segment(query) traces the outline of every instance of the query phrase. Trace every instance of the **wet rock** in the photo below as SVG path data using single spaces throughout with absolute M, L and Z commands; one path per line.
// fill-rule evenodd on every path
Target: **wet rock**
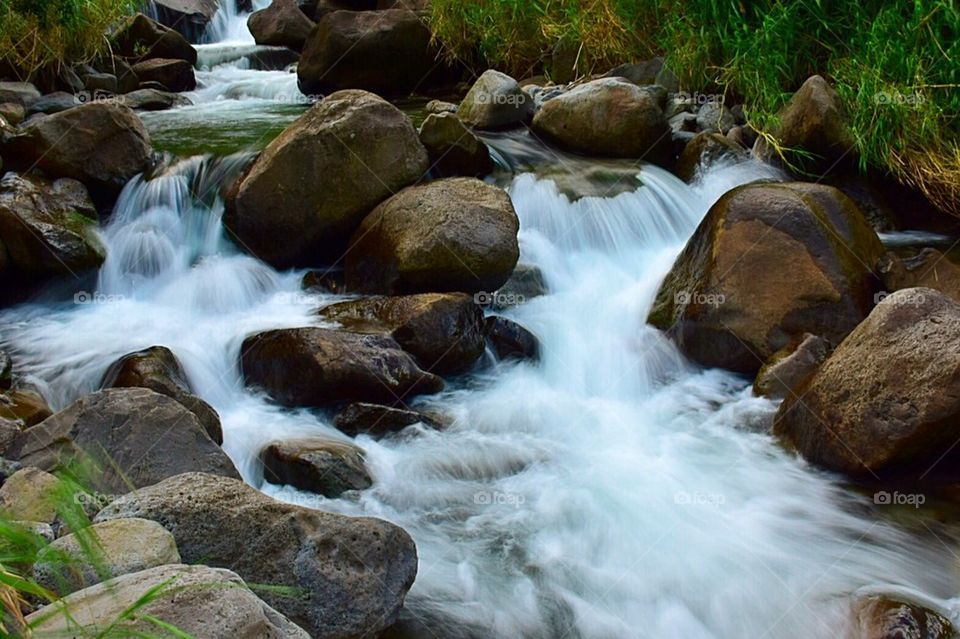
M 9 456 L 23 464 L 49 471 L 77 466 L 91 466 L 96 470 L 88 480 L 91 488 L 104 492 L 125 493 L 131 488 L 151 485 L 167 477 L 189 471 L 203 471 L 231 477 L 240 477 L 230 459 L 209 437 L 195 416 L 175 400 L 145 388 L 107 389 L 84 397 L 18 436 Z
M 310 635 L 256 596 L 237 575 L 229 570 L 177 564 L 169 564 L 121 576 L 76 592 L 29 615 L 27 619 L 36 636 L 72 636 L 78 632 L 84 635 L 100 633 L 107 625 L 117 636 L 155 636 L 158 628 L 149 618 L 160 619 L 187 636 L 208 639 L 231 639 L 261 637 L 275 639 L 309 639 Z
M 471 295 L 457 293 L 430 293 L 409 296 L 368 298 L 338 303 L 319 310 L 318 314 L 327 320 L 339 323 L 352 332 L 389 335 L 406 351 L 414 356 L 422 369 L 439 374 L 458 372 L 466 369 L 482 355 L 484 348 L 483 314 Z
M 39 553 L 33 568 L 33 576 L 36 582 L 45 588 L 62 596 L 94 585 L 106 579 L 168 564 L 179 564 L 181 560 L 173 536 L 158 523 L 145 519 L 130 518 L 113 520 L 95 524 L 83 530 L 80 534 L 72 533 L 59 538 Z
M 191 43 L 197 43 L 202 42 L 208 26 L 219 8 L 219 0 L 153 0 L 153 7 L 156 12 L 157 19 L 161 24 L 179 32 Z
M 489 151 L 484 143 L 466 127 L 454 113 L 430 114 L 422 124 L 419 131 L 420 140 L 428 152 L 431 165 L 431 173 L 439 177 L 461 176 L 482 177 L 492 172 L 493 166 Z
M 775 353 L 809 332 L 838 344 L 871 310 L 877 285 L 871 268 L 883 251 L 879 240 L 853 202 L 833 187 L 803 183 L 745 185 L 725 194 L 709 211 L 669 273 L 658 292 L 648 321 L 669 333 L 688 357 L 704 365 L 754 375 Z
M 46 523 L 53 522 L 57 517 L 57 505 L 62 489 L 60 480 L 54 476 L 35 467 L 25 467 L 8 477 L 0 488 L 0 511 L 7 520 L 31 521 Z
M 273 0 L 268 8 L 252 13 L 248 20 L 248 27 L 257 44 L 272 46 L 284 46 L 298 51 L 302 50 L 307 39 L 315 25 L 313 21 L 302 11 L 295 0 Z
M 319 328 L 301 328 L 269 331 L 248 338 L 243 343 L 241 360 L 242 370 L 247 383 L 264 389 L 279 403 L 289 406 L 320 406 L 343 401 L 393 401 L 417 394 L 439 392 L 444 385 L 441 379 L 420 369 L 414 359 L 389 338 L 375 335 L 366 335 Z
M 183 561 L 190 563 L 202 561 L 212 566 L 229 566 L 248 582 L 291 587 L 303 596 L 295 597 L 266 590 L 262 598 L 309 632 L 316 639 L 376 636 L 395 620 L 417 571 L 416 549 L 409 535 L 398 527 L 381 520 L 343 516 L 278 502 L 237 480 L 196 473 L 172 478 L 117 500 L 97 515 L 97 522 L 123 517 L 141 517 L 158 521 L 174 535 Z
M 373 484 L 365 465 L 363 450 L 349 443 L 320 438 L 309 438 L 270 443 L 259 455 L 264 468 L 264 479 L 271 483 L 292 486 L 334 499 L 349 490 L 365 490 Z
M 101 381 L 100 388 L 127 388 L 136 387 L 147 388 L 176 400 L 193 413 L 211 439 L 219 445 L 224 441 L 219 416 L 211 406 L 194 394 L 182 366 L 171 350 L 161 346 L 154 346 L 141 351 L 128 354 L 111 364 Z
M 34 426 L 52 415 L 52 411 L 44 398 L 37 391 L 28 389 L 12 389 L 0 395 L 0 418 L 20 422 L 26 427 Z
M 478 299 L 477 302 L 494 310 L 503 310 L 517 306 L 547 293 L 547 289 L 542 272 L 539 267 L 527 264 L 518 264 L 508 280 L 493 294 L 488 295 L 486 299 Z
M 877 269 L 884 284 L 884 292 L 879 294 L 878 300 L 892 292 L 906 288 L 923 287 L 937 290 L 956 301 L 960 301 L 960 268 L 939 251 L 932 248 L 925 248 L 914 256 L 904 259 L 889 251 L 878 261 Z
M 470 126 L 481 129 L 497 129 L 507 127 L 528 121 L 533 114 L 534 106 L 532 98 L 522 90 L 516 80 L 506 74 L 493 70 L 486 70 L 475 82 L 458 107 L 457 114 L 462 122 Z
M 117 54 L 137 62 L 154 58 L 183 60 L 192 65 L 196 65 L 198 57 L 196 49 L 177 31 L 161 24 L 140 13 L 138 13 L 126 21 L 113 35 L 112 44 Z
M 546 102 L 533 119 L 533 130 L 570 150 L 590 155 L 642 158 L 652 161 L 663 161 L 668 151 L 670 131 L 657 98 L 653 93 L 626 81 L 616 78 L 606 78 L 588 82 Z
M 819 337 L 807 334 L 799 344 L 794 347 L 789 346 L 779 351 L 760 369 L 754 383 L 754 391 L 757 395 L 780 399 L 794 393 L 828 356 L 829 345 Z
M 510 277 L 519 256 L 517 237 L 519 222 L 508 195 L 501 189 L 470 178 L 449 178 L 405 189 L 381 204 L 366 217 L 355 234 L 345 261 L 348 288 L 361 292 L 394 294 L 436 291 L 495 291 Z
M 0 81 L 0 103 L 15 103 L 25 107 L 42 96 L 41 92 L 33 84 L 26 82 L 20 82 Z
M 539 358 L 540 350 L 539 340 L 528 330 L 514 321 L 502 317 L 492 316 L 485 319 L 485 330 L 487 339 L 499 360 L 515 359 L 524 360 L 535 360 Z
M 674 173 L 684 181 L 689 182 L 696 177 L 698 169 L 703 166 L 708 166 L 724 158 L 735 159 L 739 158 L 744 159 L 749 156 L 748 151 L 720 134 L 714 133 L 699 133 L 691 141 L 687 143 L 676 164 Z
M 333 423 L 340 431 L 352 436 L 364 434 L 376 437 L 399 431 L 414 424 L 423 423 L 431 427 L 438 427 L 437 423 L 428 416 L 413 410 L 388 406 L 358 402 L 353 402 L 336 415 Z
M 135 110 L 150 111 L 159 111 L 191 104 L 190 100 L 184 96 L 166 91 L 154 89 L 139 89 L 130 92 L 123 96 L 123 103 L 130 108 Z
M 787 396 L 776 417 L 773 429 L 812 463 L 853 476 L 869 479 L 879 478 L 932 479 L 943 475 L 955 482 L 960 476 L 956 463 L 944 458 L 960 436 L 960 304 L 929 288 L 903 289 L 886 297 L 854 331 L 844 340 L 802 387 L 802 401 Z
M 304 291 L 312 293 L 331 294 L 342 295 L 347 293 L 344 278 L 343 270 L 340 268 L 329 268 L 329 269 L 309 271 L 305 273 L 301 281 L 301 287 Z
M 197 85 L 193 65 L 183 60 L 175 59 L 152 58 L 133 65 L 133 70 L 142 83 L 147 82 L 157 82 L 168 90 L 174 92 L 193 91 Z
M 343 91 L 330 96 L 310 109 L 267 147 L 228 197 L 225 224 L 245 248 L 261 259 L 277 267 L 317 265 L 339 261 L 348 245 L 348 239 L 370 210 L 393 193 L 420 178 L 429 167 L 427 155 L 410 120 L 398 109 L 375 95 L 360 91 Z
M 950 639 L 957 636 L 951 624 L 943 615 L 915 604 L 899 601 L 881 596 L 870 596 L 857 603 L 855 613 L 857 629 L 856 639 Z

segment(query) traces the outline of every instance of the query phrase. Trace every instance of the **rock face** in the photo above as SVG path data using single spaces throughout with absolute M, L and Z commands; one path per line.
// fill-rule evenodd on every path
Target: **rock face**
M 754 390 L 756 394 L 776 399 L 782 399 L 795 392 L 826 358 L 829 351 L 829 345 L 819 337 L 809 334 L 794 348 L 787 347 L 775 354 L 772 359 L 761 368 L 754 383 Z
M 431 83 L 431 77 L 440 67 L 437 52 L 431 43 L 431 32 L 416 13 L 401 8 L 381 11 L 333 11 L 320 17 L 316 28 L 307 39 L 298 69 L 299 89 L 306 95 L 324 94 L 345 89 L 361 89 L 387 96 L 405 95 L 417 88 Z
M 101 470 L 90 479 L 95 485 L 90 487 L 104 492 L 123 493 L 134 487 L 148 486 L 170 476 L 191 471 L 209 472 L 230 477 L 240 477 L 230 459 L 209 437 L 194 415 L 175 400 L 147 389 L 108 389 L 81 398 L 62 411 L 22 433 L 15 442 L 10 457 L 22 463 L 49 471 L 66 467 L 75 462 L 91 462 Z
M 572 151 L 597 156 L 642 158 L 652 161 L 662 161 L 669 151 L 670 131 L 655 92 L 618 78 L 605 78 L 588 82 L 546 102 L 533 119 L 533 130 Z
M 100 388 L 119 388 L 138 387 L 147 388 L 176 400 L 193 413 L 213 441 L 222 445 L 223 437 L 219 416 L 213 408 L 193 393 L 181 364 L 171 350 L 161 346 L 154 346 L 147 349 L 126 355 L 115 362 L 108 368 L 101 382 Z
M 430 170 L 432 174 L 441 177 L 463 176 L 482 177 L 492 172 L 493 166 L 489 151 L 484 143 L 465 127 L 458 117 L 453 113 L 430 114 L 421 125 L 419 132 L 420 139 L 428 153 L 431 165 Z
M 405 189 L 381 204 L 366 217 L 355 234 L 346 258 L 346 281 L 350 289 L 361 292 L 393 294 L 438 291 L 458 291 L 467 292 L 494 291 L 508 279 L 519 258 L 518 232 L 519 220 L 506 192 L 475 179 L 451 178 Z
M 21 274 L 34 277 L 71 274 L 98 267 L 104 260 L 104 248 L 97 234 L 97 212 L 85 187 L 75 180 L 63 178 L 52 182 L 36 177 L 22 177 L 9 172 L 0 182 L 0 242 L 7 257 L 7 265 Z
M 704 365 L 752 375 L 778 351 L 809 332 L 837 344 L 870 312 L 877 284 L 871 270 L 884 249 L 854 203 L 833 187 L 802 183 L 746 185 L 727 193 L 713 206 L 673 266 L 658 293 L 648 321 L 670 333 L 687 356 Z
M 178 59 L 183 60 L 194 66 L 197 62 L 197 52 L 180 33 L 156 22 L 139 12 L 116 31 L 112 38 L 112 44 L 117 54 L 133 61 L 140 61 L 153 58 Z
M 191 472 L 118 499 L 97 515 L 97 522 L 129 516 L 156 520 L 174 535 L 183 560 L 189 563 L 202 561 L 213 566 L 229 566 L 248 582 L 293 587 L 302 597 L 266 592 L 262 598 L 309 632 L 314 639 L 345 639 L 349 637 L 376 636 L 394 622 L 417 571 L 416 549 L 409 535 L 398 527 L 377 519 L 347 517 L 281 503 L 236 480 Z
M 470 295 L 455 293 L 432 293 L 409 296 L 369 298 L 339 303 L 321 309 L 318 313 L 323 318 L 340 323 L 350 331 L 389 335 L 406 351 L 415 357 L 421 368 L 434 373 L 443 374 L 461 371 L 473 364 L 484 352 L 483 312 Z
M 159 22 L 164 25 L 180 32 L 189 42 L 196 43 L 203 41 L 207 27 L 219 8 L 219 0 L 153 0 L 153 5 Z
M 153 58 L 138 63 L 133 66 L 134 71 L 142 83 L 153 82 L 158 83 L 170 91 L 175 92 L 191 91 L 197 87 L 193 65 L 185 60 L 173 59 Z
M 135 175 L 146 169 L 152 158 L 152 149 L 148 133 L 139 118 L 127 107 L 99 102 L 79 106 L 23 125 L 19 131 L 3 148 L 4 159 L 15 158 L 19 162 L 35 166 L 51 177 L 67 177 L 81 181 L 89 187 L 94 186 L 117 192 Z
M 349 443 L 321 438 L 314 438 L 275 442 L 267 446 L 259 456 L 264 468 L 264 479 L 269 482 L 282 485 L 286 484 L 334 499 L 349 490 L 366 490 L 373 482 L 365 466 L 363 450 Z
M 279 403 L 289 406 L 321 406 L 344 401 L 395 401 L 415 394 L 440 392 L 444 384 L 441 379 L 420 369 L 412 357 L 405 352 L 390 338 L 374 335 L 366 335 L 319 328 L 301 328 L 270 331 L 253 336 L 243 342 L 241 364 L 246 383 L 265 389 Z
M 947 460 L 937 463 L 951 448 L 960 435 L 960 304 L 931 289 L 917 288 L 901 290 L 885 298 L 855 330 L 847 337 L 802 388 L 803 402 L 787 397 L 776 416 L 773 429 L 813 463 L 857 477 L 898 476 L 915 478 L 947 476 L 954 482 L 958 478 L 957 465 Z
M 436 426 L 435 422 L 425 415 L 412 410 L 359 402 L 354 402 L 336 415 L 334 423 L 339 430 L 349 435 L 367 434 L 375 437 L 398 431 L 408 426 L 421 422 L 432 426 Z
M 308 266 L 337 261 L 347 246 L 347 240 L 370 210 L 393 193 L 420 178 L 428 168 L 427 155 L 410 120 L 395 107 L 375 95 L 360 91 L 343 91 L 330 96 L 314 106 L 267 147 L 228 197 L 225 224 L 242 245 L 258 257 L 277 267 Z
M 303 47 L 314 26 L 314 22 L 302 11 L 296 0 L 273 0 L 268 8 L 252 13 L 248 20 L 248 27 L 258 45 L 283 46 L 300 51 Z
M 133 518 L 108 521 L 91 526 L 79 534 L 69 534 L 59 538 L 39 553 L 33 568 L 34 579 L 42 586 L 62 596 L 96 584 L 106 579 L 168 564 L 179 564 L 181 560 L 173 536 L 159 524 L 151 520 Z
M 258 598 L 237 575 L 229 570 L 178 564 L 170 564 L 128 574 L 76 592 L 31 614 L 27 619 L 37 637 L 74 636 L 78 626 L 85 629 L 81 636 L 102 632 L 106 624 L 122 617 L 153 589 L 159 589 L 159 595 L 110 630 L 118 636 L 155 636 L 159 628 L 144 617 L 149 615 L 170 625 L 187 636 L 208 639 L 310 639 L 310 635 Z
M 534 100 L 521 89 L 516 80 L 506 74 L 493 70 L 487 70 L 476 81 L 459 106 L 457 114 L 462 121 L 470 126 L 483 129 L 497 129 L 519 124 L 528 120 L 534 114 Z

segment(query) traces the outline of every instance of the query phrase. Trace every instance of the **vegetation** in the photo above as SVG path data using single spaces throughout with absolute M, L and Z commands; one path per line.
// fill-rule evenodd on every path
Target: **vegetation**
M 960 108 L 960 9 L 954 0 L 918 0 L 899 2 L 884 0 L 588 0 L 433 0 L 432 27 L 450 55 L 473 65 L 489 65 L 520 76 L 542 69 L 556 73 L 550 54 L 559 48 L 575 52 L 576 69 L 581 73 L 602 72 L 619 63 L 664 55 L 686 90 L 717 92 L 744 103 L 750 124 L 768 134 L 776 129 L 776 114 L 803 81 L 817 72 L 833 82 L 850 113 L 861 167 L 879 167 L 925 192 L 941 209 L 960 216 L 960 138 L 957 121 Z

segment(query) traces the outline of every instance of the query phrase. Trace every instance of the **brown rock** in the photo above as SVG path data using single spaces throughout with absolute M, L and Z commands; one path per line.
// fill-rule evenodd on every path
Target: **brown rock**
M 424 121 L 419 130 L 420 139 L 429 154 L 431 165 L 430 172 L 439 177 L 461 176 L 482 177 L 492 172 L 493 166 L 489 151 L 484 143 L 465 127 L 454 113 L 430 114 Z
M 291 486 L 333 498 L 351 490 L 365 490 L 373 484 L 365 465 L 363 450 L 349 443 L 321 438 L 310 438 L 271 443 L 259 455 L 264 468 L 264 479 L 271 483 Z
M 314 27 L 314 23 L 301 9 L 296 0 L 273 0 L 268 8 L 252 13 L 248 20 L 248 27 L 257 44 L 272 46 L 284 46 L 300 52 Z
M 142 83 L 151 82 L 157 82 L 170 91 L 174 92 L 193 91 L 197 85 L 193 65 L 185 60 L 175 59 L 152 58 L 133 65 L 133 70 Z

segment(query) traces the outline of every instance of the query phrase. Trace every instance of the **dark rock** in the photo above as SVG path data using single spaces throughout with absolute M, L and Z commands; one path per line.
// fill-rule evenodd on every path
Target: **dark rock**
M 40 98 L 42 94 L 33 84 L 25 82 L 18 82 L 0 81 L 0 102 L 10 102 L 19 104 L 25 107 L 29 106 L 32 102 Z
M 411 410 L 388 406 L 358 402 L 350 404 L 335 416 L 334 423 L 337 428 L 346 434 L 353 436 L 364 434 L 376 437 L 399 431 L 411 425 L 418 423 L 423 423 L 431 427 L 438 427 L 437 423 L 427 415 Z
M 209 24 L 218 10 L 219 6 L 218 0 L 153 0 L 152 4 L 158 22 L 181 33 L 189 42 L 198 43 L 203 41 Z
M 21 423 L 25 428 L 33 426 L 42 422 L 53 414 L 51 409 L 45 399 L 36 391 L 28 389 L 12 389 L 0 395 L 0 419 L 10 420 Z
M 272 46 L 284 46 L 298 51 L 302 50 L 307 39 L 314 27 L 314 23 L 300 8 L 295 0 L 273 0 L 268 8 L 252 13 L 248 20 L 248 27 L 257 44 Z
M 483 129 L 497 129 L 507 127 L 528 121 L 533 114 L 534 106 L 532 98 L 522 90 L 516 80 L 506 74 L 492 70 L 487 70 L 478 78 L 462 101 L 457 111 L 460 120 L 472 127 Z
M 485 319 L 485 330 L 487 338 L 499 360 L 516 359 L 524 360 L 526 359 L 535 360 L 539 358 L 540 350 L 539 340 L 528 330 L 516 322 L 502 317 L 493 316 Z
M 328 439 L 312 438 L 270 443 L 259 455 L 264 468 L 264 479 L 271 483 L 290 486 L 335 498 L 350 490 L 362 491 L 372 486 L 372 480 L 366 468 L 362 449 L 348 443 Z
M 26 110 L 27 117 L 38 113 L 47 114 L 54 114 L 63 112 L 82 104 L 86 94 L 76 94 L 59 91 L 44 96 L 31 102 L 30 106 Z
M 111 39 L 117 54 L 137 62 L 154 58 L 183 60 L 194 66 L 198 62 L 197 50 L 177 31 L 160 24 L 144 15 L 138 13 L 117 30 Z
M 133 65 L 133 69 L 141 83 L 148 82 L 157 82 L 173 92 L 191 91 L 197 87 L 193 65 L 183 60 L 173 59 L 152 58 Z
M 190 100 L 184 96 L 162 90 L 152 89 L 139 89 L 123 95 L 123 103 L 130 108 L 135 110 L 154 111 L 166 110 L 174 107 L 188 105 L 190 104 Z
M 884 291 L 878 295 L 878 300 L 892 292 L 906 288 L 923 287 L 934 289 L 955 300 L 960 302 L 960 268 L 939 251 L 932 248 L 925 248 L 916 255 L 908 258 L 902 258 L 889 251 L 878 261 L 877 270 L 883 282 Z
M 104 92 L 112 94 L 118 93 L 119 89 L 118 79 L 115 75 L 107 73 L 91 73 L 83 76 L 84 86 L 87 91 L 94 92 Z
M 829 345 L 819 337 L 807 334 L 798 345 L 789 346 L 779 351 L 760 369 L 754 383 L 754 392 L 759 395 L 777 399 L 782 399 L 795 392 L 828 356 Z
M 939 613 L 915 604 L 899 601 L 882 596 L 869 596 L 858 602 L 856 607 L 857 639 L 953 639 L 957 634 L 948 619 Z
M 469 130 L 464 125 L 455 114 L 451 113 L 430 114 L 422 124 L 419 131 L 420 139 L 428 153 L 431 165 L 430 172 L 439 177 L 463 176 L 482 177 L 492 172 L 493 163 L 486 145 Z
M 21 104 L 14 102 L 4 102 L 0 104 L 0 118 L 5 119 L 10 126 L 15 127 L 21 123 L 26 117 L 26 110 Z M 0 134 L 2 134 L 2 128 L 0 128 Z
M 674 173 L 686 182 L 692 181 L 697 174 L 698 169 L 703 166 L 708 166 L 724 158 L 734 159 L 739 158 L 746 159 L 749 155 L 748 151 L 725 137 L 716 133 L 699 133 L 685 146 L 675 166 Z
M 697 113 L 697 126 L 700 131 L 710 133 L 719 133 L 725 136 L 736 124 L 736 117 L 719 101 L 708 101 L 701 106 Z

